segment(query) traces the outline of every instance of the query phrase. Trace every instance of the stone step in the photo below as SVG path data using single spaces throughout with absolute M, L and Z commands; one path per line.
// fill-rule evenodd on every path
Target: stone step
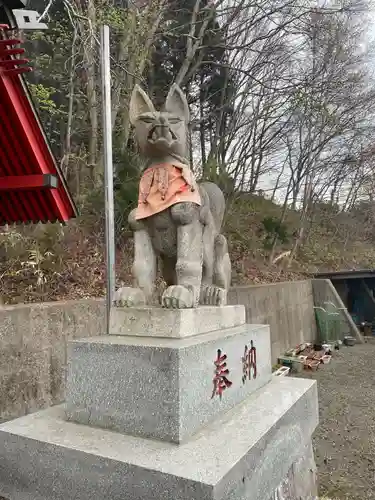
M 219 307 L 209 306 L 201 306 L 195 309 L 166 309 L 159 307 L 151 307 L 123 308 L 115 307 L 111 309 L 110 318 L 110 334 L 117 335 L 146 336 L 176 338 L 183 338 L 219 330 L 240 326 L 245 324 L 245 309 L 243 305 L 232 305 Z
M 70 343 L 68 349 L 68 371 L 66 397 L 67 418 L 76 422 L 110 429 L 128 434 L 180 443 L 189 438 L 202 427 L 241 402 L 252 393 L 271 380 L 271 369 L 270 333 L 268 325 L 244 325 L 239 327 L 203 334 L 182 339 L 106 335 L 99 337 L 76 340 Z M 251 367 L 251 361 L 256 355 L 256 365 Z
M 129 436 L 64 421 L 64 408 L 57 407 L 37 413 L 0 425 L 0 496 L 13 500 L 144 500 L 265 500 L 274 498 L 274 491 L 287 476 L 291 468 L 305 456 L 305 462 L 313 465 L 311 454 L 311 436 L 318 423 L 318 408 L 316 382 L 304 379 L 276 378 L 228 413 L 222 412 L 217 420 L 185 444 L 179 445 Z M 309 492 L 303 491 L 297 498 L 311 498 Z M 310 465 L 305 472 L 313 471 Z

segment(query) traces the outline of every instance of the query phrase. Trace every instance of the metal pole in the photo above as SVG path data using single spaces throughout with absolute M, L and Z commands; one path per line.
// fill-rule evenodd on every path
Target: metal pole
M 114 207 L 113 184 L 112 134 L 111 105 L 110 54 L 110 48 L 109 27 L 105 25 L 101 27 L 101 43 L 100 47 L 101 53 L 102 100 L 103 139 L 104 145 L 105 197 L 106 237 L 106 271 L 107 283 L 106 292 L 107 318 L 107 335 L 109 332 L 109 322 L 110 314 L 115 288 L 115 248 L 114 225 Z

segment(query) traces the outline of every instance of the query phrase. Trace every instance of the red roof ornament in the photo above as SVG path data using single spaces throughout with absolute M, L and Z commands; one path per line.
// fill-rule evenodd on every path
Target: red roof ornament
M 66 183 L 54 157 L 31 99 L 23 74 L 32 70 L 28 59 L 23 57 L 24 49 L 20 47 L 21 40 L 12 35 L 13 31 L 6 25 L 0 25 L 0 224 L 19 222 L 65 222 L 76 215 L 76 208 L 70 196 Z

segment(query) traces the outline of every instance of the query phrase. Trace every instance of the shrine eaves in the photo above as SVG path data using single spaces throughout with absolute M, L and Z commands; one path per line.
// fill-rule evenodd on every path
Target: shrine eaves
M 24 74 L 32 70 L 30 62 L 24 55 L 25 51 L 21 46 L 22 41 L 17 37 L 18 30 L 40 30 L 48 28 L 45 24 L 38 21 L 38 13 L 26 9 L 21 0 L 0 0 L 0 226 L 9 223 L 65 222 L 77 215 L 75 204 L 70 195 L 63 175 L 54 157 L 30 95 Z

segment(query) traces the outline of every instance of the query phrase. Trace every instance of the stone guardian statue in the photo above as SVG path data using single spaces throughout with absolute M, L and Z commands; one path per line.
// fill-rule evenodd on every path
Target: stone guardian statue
M 224 193 L 214 183 L 204 182 L 197 184 L 188 162 L 188 136 L 189 110 L 185 95 L 176 84 L 170 88 L 163 111 L 157 111 L 148 95 L 137 84 L 133 91 L 130 104 L 130 120 L 135 129 L 135 135 L 141 153 L 148 163 L 140 180 L 138 206 L 129 214 L 129 223 L 134 233 L 134 261 L 133 265 L 134 287 L 124 287 L 117 290 L 114 297 L 114 305 L 124 307 L 140 306 L 150 304 L 154 290 L 158 261 L 167 287 L 159 300 L 164 308 L 196 308 L 199 304 L 220 306 L 226 304 L 227 294 L 231 278 L 231 266 L 226 238 L 220 233 L 225 209 Z

